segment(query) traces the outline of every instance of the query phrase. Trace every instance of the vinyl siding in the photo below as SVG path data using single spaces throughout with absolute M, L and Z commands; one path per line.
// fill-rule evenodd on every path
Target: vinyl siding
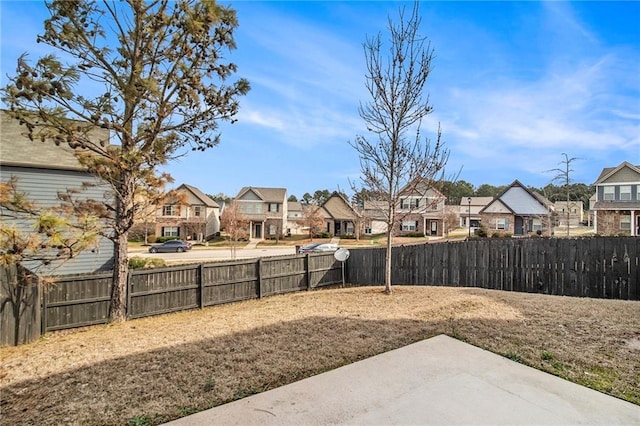
M 81 189 L 83 183 L 90 183 L 97 184 L 83 190 L 78 196 L 84 199 L 104 199 L 109 188 L 105 185 L 98 185 L 97 179 L 83 172 L 64 170 L 50 170 L 24 167 L 2 166 L 0 170 L 0 180 L 5 181 L 15 175 L 18 179 L 18 190 L 25 193 L 28 199 L 34 202 L 38 208 L 60 205 L 57 194 L 68 189 Z M 78 257 L 70 260 L 57 268 L 46 267 L 32 263 L 24 265 L 44 275 L 57 275 L 92 272 L 112 269 L 114 248 L 112 242 L 105 238 L 101 237 L 93 249 L 82 252 Z M 34 223 L 27 221 L 15 221 L 16 227 L 26 232 L 32 231 Z

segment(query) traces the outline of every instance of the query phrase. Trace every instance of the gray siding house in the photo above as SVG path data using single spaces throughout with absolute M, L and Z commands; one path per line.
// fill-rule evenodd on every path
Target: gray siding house
M 553 204 L 541 195 L 533 192 L 516 180 L 505 190 L 479 212 L 482 224 L 490 234 L 495 233 L 507 233 L 518 236 L 522 236 L 537 232 L 548 237 L 552 232 L 551 219 L 553 212 Z
M 56 146 L 53 142 L 30 141 L 24 134 L 26 129 L 8 116 L 5 111 L 0 111 L 0 181 L 6 182 L 13 177 L 17 178 L 18 191 L 25 193 L 29 201 L 34 202 L 37 207 L 53 207 L 62 204 L 57 194 L 64 193 L 70 189 L 77 190 L 76 199 L 104 200 L 109 188 L 95 177 L 84 171 L 76 159 L 73 150 L 65 145 Z M 49 267 L 33 262 L 24 266 L 42 275 L 58 275 L 101 271 L 112 269 L 114 249 L 112 241 L 101 236 L 94 247 L 81 253 L 76 257 L 61 265 L 52 263 Z M 33 231 L 33 222 L 26 220 L 7 219 L 3 216 L 2 221 L 12 221 L 14 226 L 21 231 L 28 232 Z M 96 131 L 95 136 L 108 142 L 108 131 Z

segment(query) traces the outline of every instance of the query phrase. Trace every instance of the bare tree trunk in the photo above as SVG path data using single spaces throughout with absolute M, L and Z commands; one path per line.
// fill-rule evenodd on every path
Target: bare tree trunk
M 385 288 L 384 292 L 387 294 L 392 294 L 391 280 L 392 264 L 392 232 L 390 229 L 387 234 L 387 238 L 385 260 Z

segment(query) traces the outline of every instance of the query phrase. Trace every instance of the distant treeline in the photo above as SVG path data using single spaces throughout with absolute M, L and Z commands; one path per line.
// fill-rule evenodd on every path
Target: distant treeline
M 461 200 L 468 197 L 495 197 L 505 190 L 509 185 L 495 186 L 488 184 L 482 184 L 476 188 L 470 183 L 463 180 L 453 182 L 447 181 L 438 184 L 438 188 L 447 198 L 447 205 L 459 205 Z M 541 194 L 551 201 L 566 201 L 568 196 L 570 201 L 582 201 L 584 206 L 588 206 L 588 201 L 595 191 L 595 186 L 581 183 L 575 183 L 568 186 L 549 184 L 541 188 L 530 186 L 528 188 Z M 321 205 L 333 192 L 326 189 L 317 190 L 312 194 L 306 193 L 299 199 L 293 194 L 289 196 L 288 201 L 299 201 L 305 204 L 316 204 Z M 361 189 L 352 195 L 350 201 L 355 205 L 362 207 L 364 201 L 379 200 L 385 200 L 384 196 L 365 189 Z M 224 194 L 207 195 L 218 201 L 229 202 L 232 198 Z M 345 192 L 339 191 L 345 198 L 350 199 Z

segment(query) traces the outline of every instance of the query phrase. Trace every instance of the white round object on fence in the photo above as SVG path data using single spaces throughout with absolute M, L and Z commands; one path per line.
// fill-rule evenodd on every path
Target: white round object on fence
M 334 254 L 335 259 L 342 262 L 346 261 L 349 257 L 350 253 L 348 249 L 344 248 L 339 248 Z

